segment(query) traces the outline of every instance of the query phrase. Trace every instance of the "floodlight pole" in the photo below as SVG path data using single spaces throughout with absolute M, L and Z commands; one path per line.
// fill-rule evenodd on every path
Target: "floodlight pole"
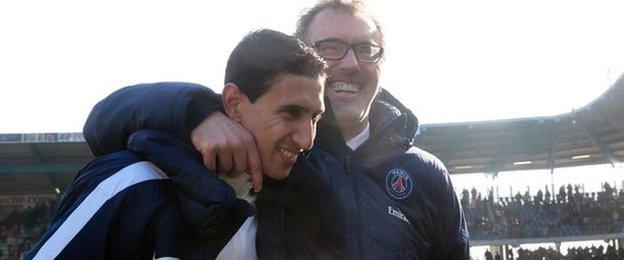
M 552 123 L 551 136 L 551 141 L 548 158 L 548 166 L 550 170 L 551 175 L 553 174 L 555 165 L 555 156 L 557 149 L 558 138 L 557 137 L 558 129 L 558 125 L 559 119 L 555 118 Z
M 557 150 L 558 138 L 557 139 L 558 135 L 559 118 L 555 118 L 552 122 L 551 138 L 551 142 L 549 151 L 548 160 L 548 166 L 550 170 L 551 181 L 551 185 L 553 200 L 555 197 L 554 177 L 555 159 L 555 155 Z

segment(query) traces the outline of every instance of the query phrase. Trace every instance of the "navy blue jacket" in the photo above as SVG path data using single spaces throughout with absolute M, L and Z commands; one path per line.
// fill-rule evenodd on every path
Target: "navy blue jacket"
M 463 212 L 454 191 L 448 174 L 442 163 L 431 154 L 412 146 L 419 125 L 413 114 L 384 90 L 375 100 L 370 115 L 371 137 L 355 151 L 348 149 L 330 112 L 320 122 L 314 148 L 305 159 L 315 174 L 297 174 L 290 185 L 282 185 L 286 191 L 266 192 L 268 205 L 258 204 L 258 231 L 257 250 L 259 257 L 304 258 L 320 256 L 302 253 L 316 251 L 328 257 L 349 258 L 469 259 L 468 233 Z M 139 85 L 121 89 L 97 105 L 92 112 L 85 126 L 84 134 L 93 151 L 110 152 L 124 148 L 110 143 L 123 143 L 129 133 L 145 128 L 163 129 L 187 141 L 193 128 L 212 111 L 218 108 L 219 95 L 199 85 L 180 83 L 158 83 Z M 297 211 L 315 203 L 318 216 L 301 216 Z M 315 198 L 320 197 L 321 191 L 331 191 L 330 203 L 324 205 Z M 319 237 L 334 237 L 331 243 L 319 246 Z M 298 195 L 282 196 L 294 188 L 300 191 Z M 311 239 L 301 233 L 319 230 Z M 260 217 L 262 211 L 268 211 L 265 219 Z M 183 120 L 184 126 L 171 125 Z M 311 178 L 317 185 L 306 185 Z M 308 178 L 308 182 L 296 180 Z
M 25 259 L 150 259 L 164 257 L 181 257 L 184 233 L 182 218 L 176 201 L 176 196 L 167 176 L 155 166 L 132 152 L 122 151 L 97 158 L 80 171 L 76 178 L 65 192 L 59 203 L 59 207 L 46 232 L 39 242 L 25 255 Z
M 214 259 L 244 221 L 255 212 L 253 207 L 243 200 L 237 199 L 232 188 L 207 170 L 201 163 L 200 156 L 187 142 L 155 130 L 144 130 L 131 135 L 128 142 L 128 150 L 99 156 L 84 168 L 65 192 L 60 202 L 59 208 L 46 233 L 27 255 L 25 259 L 150 259 L 164 257 L 173 257 L 187 259 Z

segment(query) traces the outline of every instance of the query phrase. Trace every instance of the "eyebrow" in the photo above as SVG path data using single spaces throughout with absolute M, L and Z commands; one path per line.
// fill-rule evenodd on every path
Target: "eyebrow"
M 292 110 L 293 109 L 300 110 L 313 115 L 313 117 L 318 117 L 322 115 L 325 111 L 324 109 L 322 110 L 311 111 L 310 109 L 303 107 L 299 105 L 293 104 L 288 104 L 290 105 L 286 105 L 281 108 L 280 111 Z

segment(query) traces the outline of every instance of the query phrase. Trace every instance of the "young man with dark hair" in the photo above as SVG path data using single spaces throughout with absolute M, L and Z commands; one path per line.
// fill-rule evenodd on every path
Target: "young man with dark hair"
M 224 259 L 256 258 L 256 214 L 250 205 L 255 203 L 256 195 L 249 192 L 248 175 L 224 176 L 221 180 L 201 165 L 201 158 L 188 143 L 164 132 L 152 130 L 135 132 L 128 140 L 128 151 L 105 153 L 99 145 L 108 141 L 90 139 L 89 145 L 98 157 L 81 172 L 63 197 L 60 208 L 50 228 L 39 243 L 27 254 L 26 258 L 129 259 L 163 258 Z M 222 97 L 222 107 L 227 116 L 242 126 L 258 139 L 257 145 L 260 159 L 266 163 L 262 164 L 262 171 L 273 184 L 258 200 L 258 217 L 262 219 L 264 230 L 276 230 L 282 228 L 272 221 L 276 206 L 265 210 L 263 204 L 280 205 L 269 192 L 278 193 L 289 183 L 286 179 L 291 171 L 301 152 L 311 149 L 315 136 L 317 123 L 324 110 L 323 94 L 326 64 L 312 49 L 293 37 L 271 30 L 260 30 L 249 34 L 240 42 L 231 54 L 226 71 L 226 82 Z M 171 95 L 184 100 L 198 96 L 213 97 L 214 93 L 202 86 L 185 83 L 156 83 L 127 87 L 108 97 L 114 100 L 116 95 L 135 95 L 141 99 Z M 126 110 L 124 103 L 98 103 L 92 113 L 115 113 Z M 171 106 L 165 100 L 155 99 L 159 106 Z M 134 115 L 149 121 L 151 115 L 138 113 Z M 307 234 L 304 239 L 317 239 Z M 103 121 L 96 122 L 94 127 L 100 126 Z M 271 247 L 265 247 L 270 254 Z

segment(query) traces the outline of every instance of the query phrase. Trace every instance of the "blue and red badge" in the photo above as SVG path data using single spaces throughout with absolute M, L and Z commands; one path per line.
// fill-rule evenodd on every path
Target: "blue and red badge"
M 386 188 L 389 194 L 393 197 L 397 199 L 403 199 L 407 197 L 411 194 L 413 187 L 413 182 L 410 175 L 404 169 L 396 168 L 389 171 L 386 177 Z

